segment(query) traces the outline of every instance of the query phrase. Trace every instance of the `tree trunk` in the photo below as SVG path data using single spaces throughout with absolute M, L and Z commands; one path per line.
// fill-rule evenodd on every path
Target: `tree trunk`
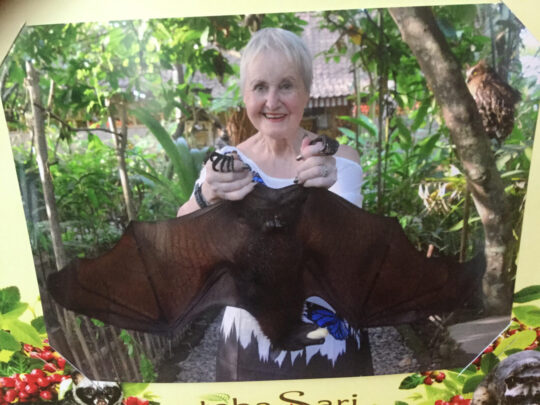
M 483 282 L 484 302 L 487 313 L 507 313 L 511 302 L 511 284 L 509 279 L 511 228 L 509 222 L 508 208 L 503 186 L 488 139 L 484 132 L 481 119 L 474 101 L 467 88 L 462 76 L 461 68 L 436 23 L 431 9 L 427 7 L 416 7 L 412 8 L 393 8 L 389 10 L 399 29 L 403 39 L 412 50 L 441 109 L 459 158 L 462 164 L 474 201 L 485 231 L 485 251 L 487 266 Z
M 56 205 L 52 180 L 49 168 L 47 144 L 45 133 L 44 119 L 42 110 L 36 107 L 36 103 L 41 105 L 41 97 L 39 85 L 39 76 L 30 61 L 26 61 L 26 68 L 27 74 L 26 85 L 29 93 L 32 115 L 33 119 L 32 126 L 36 142 L 36 146 L 37 154 L 36 158 L 39 170 L 40 178 L 42 185 L 46 211 L 50 227 L 52 244 L 55 257 L 56 266 L 58 270 L 64 267 L 68 262 L 61 236 L 62 235 L 59 223 L 59 218 Z
M 136 211 L 134 207 L 132 193 L 129 184 L 129 179 L 127 173 L 127 169 L 125 157 L 125 152 L 127 144 L 128 131 L 127 116 L 127 108 L 125 102 L 124 101 L 114 106 L 109 104 L 109 124 L 114 132 L 113 139 L 115 147 L 115 151 L 118 163 L 118 170 L 127 214 L 129 222 L 136 219 Z M 122 126 L 120 135 L 117 131 L 116 125 L 113 112 L 116 106 L 120 108 Z
M 385 135 L 384 128 L 385 100 L 387 92 L 388 82 L 388 72 L 385 51 L 386 53 L 386 48 L 384 45 L 384 19 L 383 10 L 379 9 L 379 27 L 378 25 L 379 32 L 377 54 L 378 91 L 378 114 L 377 125 L 378 129 L 377 150 L 377 213 L 382 214 L 384 210 L 383 205 L 384 186 L 383 177 L 383 144 Z

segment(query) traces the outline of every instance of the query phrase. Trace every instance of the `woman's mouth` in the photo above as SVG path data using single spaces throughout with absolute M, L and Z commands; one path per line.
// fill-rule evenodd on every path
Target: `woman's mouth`
M 286 114 L 278 113 L 263 113 L 262 115 L 267 119 L 275 121 L 278 120 L 284 119 L 286 116 Z

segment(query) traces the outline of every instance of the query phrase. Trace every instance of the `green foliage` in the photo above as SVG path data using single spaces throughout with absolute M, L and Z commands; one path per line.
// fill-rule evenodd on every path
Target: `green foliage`
M 149 387 L 149 383 L 122 383 L 122 390 L 124 397 L 137 396 L 141 396 L 145 390 Z
M 58 153 L 57 164 L 51 167 L 51 173 L 57 198 L 57 206 L 64 231 L 62 236 L 64 244 L 71 254 L 91 256 L 96 254 L 116 241 L 127 219 L 123 209 L 122 196 L 119 183 L 116 158 L 113 149 L 102 142 L 97 136 L 90 134 L 87 141 L 81 142 L 80 147 L 77 151 L 69 151 L 65 153 Z
M 145 111 L 139 109 L 134 111 L 134 113 L 140 121 L 144 123 L 155 137 L 162 147 L 173 169 L 174 176 L 168 177 L 165 173 L 171 172 L 167 167 L 161 172 L 155 169 L 146 159 L 142 159 L 144 165 L 136 169 L 137 173 L 144 178 L 145 183 L 157 194 L 164 196 L 168 196 L 167 200 L 176 209 L 186 201 L 190 196 L 197 178 L 201 169 L 204 158 L 208 152 L 208 148 L 200 149 L 190 149 L 182 136 L 174 141 L 165 128 L 152 115 Z
M 139 368 L 141 372 L 143 382 L 151 382 L 156 380 L 157 376 L 157 374 L 152 363 L 150 361 L 144 354 L 141 354 L 139 361 Z
M 43 366 L 43 361 L 38 359 L 31 358 L 26 356 L 18 351 L 13 354 L 8 362 L 0 362 L 0 376 L 8 376 L 12 375 L 16 373 L 26 373 L 30 372 L 33 368 L 39 368 Z
M 20 349 L 20 342 L 14 338 L 11 334 L 5 331 L 1 330 L 0 331 L 0 350 L 3 350 L 16 351 Z
M 153 365 L 146 355 L 139 350 L 139 356 L 138 354 L 139 364 L 139 369 L 143 378 L 143 382 L 152 382 L 157 378 L 157 374 Z M 122 329 L 119 337 L 127 348 L 129 357 L 134 357 L 135 355 L 136 349 L 140 349 L 137 342 L 131 335 L 128 331 Z
M 532 285 L 534 286 L 529 286 L 522 289 L 514 294 L 514 303 L 525 303 L 540 299 L 540 285 Z
M 0 367 L 0 375 L 5 376 L 10 375 L 16 372 L 25 372 L 36 366 L 40 367 L 43 363 L 41 360 L 31 359 L 21 353 L 21 348 L 23 343 L 27 343 L 39 348 L 43 347 L 42 339 L 43 329 L 42 325 L 43 321 L 42 317 L 34 318 L 30 324 L 19 319 L 28 309 L 28 304 L 20 302 L 20 293 L 17 287 L 12 286 L 0 289 L 0 350 L 1 356 Z
M 423 383 L 424 377 L 419 374 L 416 374 L 416 373 L 411 375 L 404 378 L 401 383 L 399 387 L 399 389 L 413 389 L 417 387 L 419 385 Z
M 178 196 L 181 203 L 185 202 L 189 197 L 198 173 L 191 163 L 193 162 L 186 161 L 189 156 L 189 152 L 183 147 L 178 148 L 169 134 L 151 114 L 144 110 L 140 109 L 133 111 L 134 115 L 144 124 L 145 124 L 161 145 L 172 163 L 179 182 Z

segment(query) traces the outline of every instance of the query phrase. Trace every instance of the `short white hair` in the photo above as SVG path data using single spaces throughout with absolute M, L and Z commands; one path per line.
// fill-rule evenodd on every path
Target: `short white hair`
M 303 40 L 295 34 L 289 31 L 279 28 L 265 28 L 253 34 L 242 54 L 240 65 L 240 86 L 242 91 L 244 90 L 247 66 L 258 56 L 264 52 L 274 51 L 283 54 L 289 62 L 297 66 L 307 92 L 309 93 L 311 87 L 313 74 L 312 69 L 312 56 Z

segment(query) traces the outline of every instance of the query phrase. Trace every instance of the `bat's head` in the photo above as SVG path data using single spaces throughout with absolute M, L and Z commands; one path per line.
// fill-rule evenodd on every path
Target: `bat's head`
M 253 191 L 238 204 L 239 216 L 243 218 L 249 226 L 265 232 L 287 229 L 295 226 L 301 213 L 302 206 L 307 197 L 307 192 L 303 187 L 295 185 L 279 189 L 272 189 L 258 184 Z

